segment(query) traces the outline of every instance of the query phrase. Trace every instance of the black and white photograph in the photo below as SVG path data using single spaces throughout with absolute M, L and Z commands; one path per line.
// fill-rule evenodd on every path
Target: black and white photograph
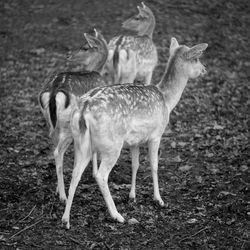
M 145 250 L 250 250 L 250 0 L 244 0 L 27 0 L 0 0 L 0 250 L 31 250 L 35 249 L 54 250 Z

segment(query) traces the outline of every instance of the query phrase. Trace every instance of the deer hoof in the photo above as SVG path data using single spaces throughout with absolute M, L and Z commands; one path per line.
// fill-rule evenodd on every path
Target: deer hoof
M 64 216 L 62 217 L 62 221 L 63 227 L 65 227 L 67 229 L 71 228 L 70 227 L 69 218 L 67 218 Z

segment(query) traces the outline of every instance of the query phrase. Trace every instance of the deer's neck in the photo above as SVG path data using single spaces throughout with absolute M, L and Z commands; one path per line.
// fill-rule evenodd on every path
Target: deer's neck
M 106 60 L 104 61 L 102 57 L 101 60 L 97 62 L 93 65 L 93 70 L 100 73 L 101 72 L 103 67 Z
M 104 65 L 105 64 L 107 59 L 108 53 L 104 52 L 104 53 L 97 57 L 96 60 L 95 60 L 90 64 L 88 65 L 87 70 L 91 71 L 95 71 L 101 73 L 102 69 L 103 69 Z
M 143 30 L 138 33 L 139 37 L 140 36 L 146 35 L 152 39 L 154 30 L 155 28 L 155 24 L 156 24 L 154 16 L 151 17 L 151 21 L 148 26 L 149 27 L 147 27 Z
M 182 70 L 177 68 L 175 64 L 175 62 L 170 60 L 168 64 L 165 72 L 161 80 L 158 85 L 158 87 L 163 94 L 165 98 L 166 105 L 168 106 L 170 112 L 172 111 L 179 101 L 186 85 L 188 80 L 188 76 L 184 74 Z

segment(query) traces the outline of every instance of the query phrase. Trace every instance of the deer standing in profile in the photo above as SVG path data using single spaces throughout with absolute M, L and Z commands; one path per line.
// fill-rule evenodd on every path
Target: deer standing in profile
M 207 44 L 203 43 L 190 48 L 183 45 L 179 45 L 176 39 L 172 37 L 170 48 L 170 55 L 165 72 L 161 80 L 156 86 L 152 85 L 145 86 L 141 85 L 118 85 L 95 88 L 81 97 L 78 108 L 73 111 L 71 121 L 71 127 L 74 140 L 75 158 L 74 167 L 65 209 L 62 219 L 68 229 L 71 226 L 69 220 L 71 207 L 76 188 L 80 180 L 82 174 L 92 157 L 98 152 L 100 155 L 101 162 L 99 168 L 94 168 L 94 175 L 108 208 L 111 217 L 119 222 L 124 222 L 124 218 L 117 210 L 108 187 L 108 179 L 110 172 L 117 161 L 121 151 L 124 146 L 130 148 L 132 157 L 132 182 L 129 197 L 135 199 L 135 194 L 136 176 L 139 165 L 139 146 L 144 143 L 148 143 L 150 164 L 152 172 L 154 191 L 154 198 L 162 207 L 164 204 L 159 192 L 158 177 L 158 151 L 162 135 L 168 123 L 171 112 L 180 100 L 183 91 L 189 79 L 198 77 L 201 74 L 205 73 L 205 67 L 200 63 L 199 59 L 203 52 L 207 48 Z
M 131 35 L 114 37 L 108 44 L 109 52 L 108 61 L 107 59 L 106 68 L 109 74 L 113 76 L 113 83 L 115 84 L 132 83 L 136 80 L 141 80 L 145 85 L 149 85 L 152 77 L 153 71 L 157 64 L 158 58 L 156 46 L 154 44 L 152 39 L 153 33 L 155 26 L 155 18 L 153 13 L 149 7 L 147 7 L 142 1 L 142 6 L 137 6 L 139 13 L 124 22 L 122 26 L 125 29 L 136 32 L 136 35 Z
M 84 34 L 86 42 L 77 52 L 72 54 L 69 59 L 71 62 L 82 65 L 83 70 L 76 72 L 64 72 L 56 74 L 49 79 L 44 85 L 42 90 L 39 94 L 39 103 L 43 114 L 50 128 L 50 136 L 52 139 L 55 146 L 54 154 L 57 176 L 57 191 L 61 200 L 65 202 L 67 198 L 65 192 L 63 173 L 63 158 L 65 152 L 73 140 L 70 128 L 70 122 L 71 112 L 76 107 L 77 98 L 87 92 L 94 87 L 106 85 L 100 73 L 108 57 L 108 50 L 106 41 L 100 33 L 95 30 L 96 34 L 93 36 L 88 34 Z M 94 155 L 92 161 L 96 166 L 96 155 Z

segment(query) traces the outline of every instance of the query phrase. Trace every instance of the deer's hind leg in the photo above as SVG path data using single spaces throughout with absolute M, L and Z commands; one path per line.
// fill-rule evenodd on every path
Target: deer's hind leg
M 87 166 L 91 159 L 91 152 L 90 139 L 89 132 L 87 131 L 84 136 L 80 135 L 79 134 L 79 138 L 74 138 L 74 148 L 75 152 L 74 167 L 72 174 L 72 177 L 69 190 L 68 198 L 66 202 L 66 205 L 64 213 L 62 218 L 62 222 L 65 223 L 67 228 L 69 229 L 70 225 L 70 221 L 69 223 L 70 217 L 70 212 L 75 192 L 82 175 L 82 174 Z
M 64 179 L 63 176 L 63 163 L 64 155 L 67 149 L 73 140 L 71 135 L 67 132 L 63 130 L 61 130 L 58 135 L 58 141 L 54 151 L 54 155 L 56 167 L 57 179 L 57 187 L 56 192 L 59 193 L 60 200 L 62 201 L 66 201 L 67 199 L 65 191 Z
M 108 178 L 111 171 L 118 159 L 121 151 L 122 145 L 122 144 L 118 146 L 117 145 L 116 149 L 109 150 L 109 152 L 104 154 L 101 154 L 101 163 L 98 170 L 96 175 L 95 176 L 97 182 L 104 199 L 110 213 L 111 217 L 119 222 L 124 222 L 124 219 L 120 213 L 118 212 L 110 192 L 108 185 Z

